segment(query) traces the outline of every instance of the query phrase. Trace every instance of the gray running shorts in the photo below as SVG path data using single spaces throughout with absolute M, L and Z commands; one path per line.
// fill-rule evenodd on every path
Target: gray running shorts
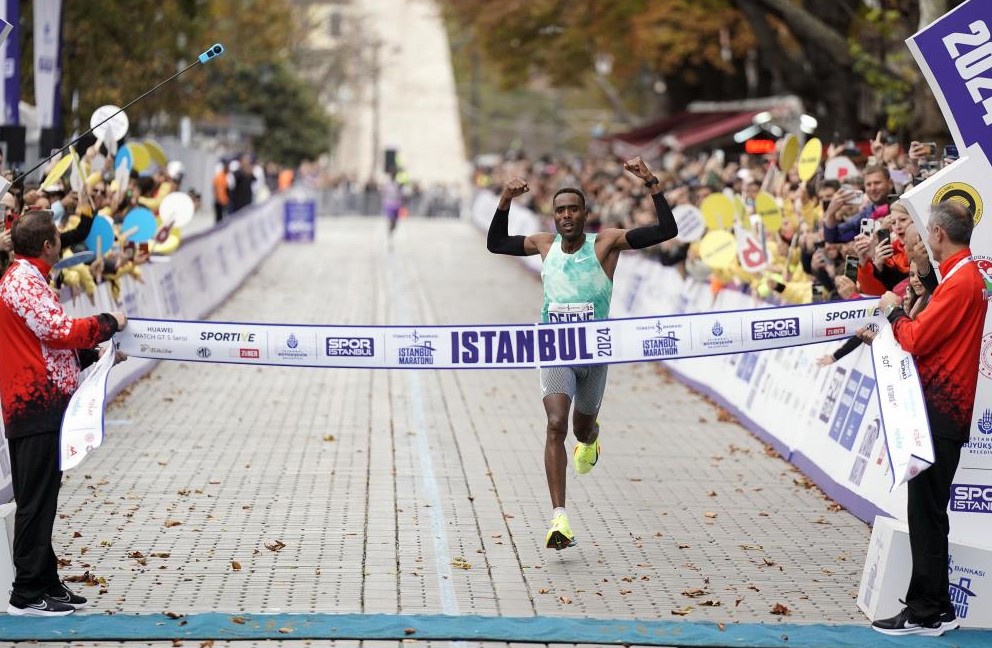
M 585 366 L 570 366 L 542 368 L 540 374 L 542 398 L 552 394 L 566 394 L 573 400 L 576 410 L 584 414 L 595 414 L 599 412 L 607 381 L 608 365 L 587 365 Z

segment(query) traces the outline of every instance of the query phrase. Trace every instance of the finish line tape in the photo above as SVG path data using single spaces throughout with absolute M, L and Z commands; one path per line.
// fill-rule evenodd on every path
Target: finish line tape
M 688 358 L 768 350 L 846 338 L 879 317 L 877 300 L 857 300 L 760 309 L 530 325 L 376 326 L 307 325 L 130 319 L 127 328 L 115 336 L 121 350 L 130 356 L 161 360 L 308 367 L 382 369 L 505 369 L 640 362 Z

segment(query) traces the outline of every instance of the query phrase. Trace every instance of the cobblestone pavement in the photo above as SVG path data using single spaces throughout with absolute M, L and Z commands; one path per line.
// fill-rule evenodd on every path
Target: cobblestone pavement
M 231 612 L 425 613 L 779 623 L 867 624 L 854 602 L 870 533 L 862 522 L 834 507 L 798 473 L 717 409 L 650 364 L 613 366 L 601 415 L 603 457 L 590 475 L 568 477 L 568 512 L 580 545 L 559 553 L 542 547 L 551 511 L 543 471 L 543 410 L 536 371 L 382 371 L 273 368 L 164 362 L 114 402 L 108 412 L 106 443 L 65 479 L 55 537 L 65 576 L 88 576 L 99 584 L 80 589 L 96 602 L 88 613 Z M 483 235 L 460 221 L 402 221 L 390 251 L 382 219 L 324 218 L 318 222 L 318 244 L 280 246 L 212 319 L 293 323 L 394 324 L 518 323 L 534 321 L 540 309 L 540 281 L 510 258 L 487 254 Z M 399 645 L 395 642 L 363 642 L 362 646 Z

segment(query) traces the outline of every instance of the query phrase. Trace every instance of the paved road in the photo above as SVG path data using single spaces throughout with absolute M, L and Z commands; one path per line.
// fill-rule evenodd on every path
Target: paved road
M 543 414 L 536 371 L 383 371 L 269 368 L 165 362 L 110 406 L 106 445 L 66 476 L 55 542 L 67 576 L 88 573 L 101 584 L 81 589 L 97 602 L 90 613 L 296 612 L 428 613 L 734 622 L 866 624 L 854 601 L 870 532 L 862 522 L 836 508 L 789 466 L 713 406 L 649 364 L 614 366 L 601 415 L 604 452 L 600 465 L 588 476 L 568 475 L 568 509 L 580 545 L 559 553 L 542 547 L 550 510 L 543 472 Z M 391 253 L 386 246 L 385 223 L 375 218 L 320 219 L 317 245 L 282 245 L 212 318 L 227 321 L 371 324 L 533 322 L 539 310 L 540 282 L 510 258 L 487 254 L 483 235 L 461 221 L 402 221 Z M 792 613 L 787 617 L 771 613 L 779 603 Z

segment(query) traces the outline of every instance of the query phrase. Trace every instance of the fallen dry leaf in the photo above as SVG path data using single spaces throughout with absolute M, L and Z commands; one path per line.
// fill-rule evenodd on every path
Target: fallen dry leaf
M 177 526 L 182 525 L 181 521 L 171 519 L 167 519 L 164 524 L 165 528 L 169 528 Z
M 178 613 L 170 611 L 165 611 L 164 615 L 171 619 L 179 619 L 185 617 L 185 614 Z
M 411 635 L 416 633 L 416 632 L 415 628 L 409 627 L 408 627 L 404 629 L 404 633 L 407 635 Z
M 264 543 L 264 546 L 271 551 L 275 552 L 279 551 L 287 546 L 287 545 L 280 540 L 277 539 L 274 543 Z
M 545 588 L 540 588 L 538 591 L 539 594 L 547 594 L 549 593 L 549 589 Z
M 725 631 L 725 624 L 721 622 L 717 624 L 718 629 L 722 632 L 723 631 Z
M 717 495 L 716 491 L 711 490 L 706 494 L 710 497 L 716 497 Z
M 240 563 L 237 561 L 233 561 L 232 559 L 231 564 L 231 566 L 234 571 L 240 571 L 242 567 Z
M 699 603 L 700 606 L 717 607 L 721 606 L 721 601 L 717 600 L 708 599 L 700 602 Z
M 704 515 L 705 517 L 710 519 L 714 519 L 717 517 L 717 513 L 713 512 L 705 512 Z
M 564 604 L 572 604 L 572 599 L 566 596 L 558 596 L 558 601 Z
M 472 568 L 472 564 L 460 557 L 452 559 L 451 564 L 453 567 L 465 570 L 468 570 Z
M 686 606 L 676 609 L 671 610 L 672 615 L 682 616 L 686 616 L 692 611 L 693 607 L 691 606 Z
M 332 442 L 336 440 L 335 436 L 332 434 L 327 434 L 323 436 L 323 440 L 326 442 Z
M 780 603 L 776 603 L 772 608 L 771 613 L 775 615 L 786 616 L 791 615 L 791 610 L 784 605 Z
M 709 593 L 705 589 L 699 588 L 689 589 L 682 592 L 683 595 L 691 598 L 695 598 L 703 596 Z
M 278 632 L 284 634 L 288 634 L 293 632 L 293 629 L 288 627 L 282 627 L 278 629 Z
M 231 618 L 231 621 L 236 624 L 244 624 L 246 623 L 246 619 L 244 617 L 240 616 L 235 616 Z

